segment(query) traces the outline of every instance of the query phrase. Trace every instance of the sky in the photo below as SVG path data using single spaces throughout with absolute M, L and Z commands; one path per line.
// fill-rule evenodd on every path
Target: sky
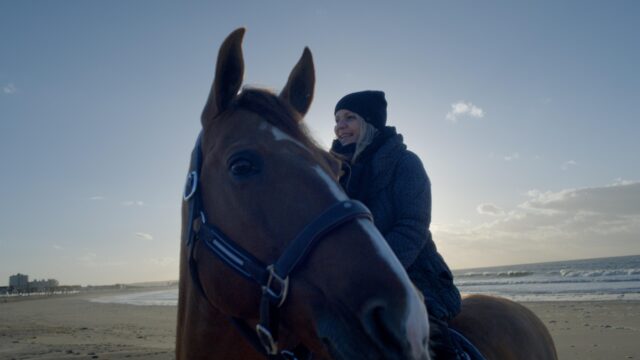
M 0 287 L 15 273 L 29 274 L 30 279 L 55 278 L 63 284 L 107 284 L 178 279 L 181 195 L 193 143 L 200 129 L 199 117 L 213 78 L 218 47 L 227 35 L 237 27 L 244 27 L 245 84 L 280 91 L 306 45 L 312 50 L 316 71 L 315 99 L 305 121 L 318 142 L 328 148 L 333 138 L 333 106 L 344 94 L 365 89 L 384 90 L 388 101 L 388 125 L 397 127 L 409 148 L 421 157 L 432 183 L 433 208 L 431 229 L 438 249 L 452 269 L 598 257 L 640 254 L 640 41 L 640 1 L 396 1 L 150 1 L 0 1 Z

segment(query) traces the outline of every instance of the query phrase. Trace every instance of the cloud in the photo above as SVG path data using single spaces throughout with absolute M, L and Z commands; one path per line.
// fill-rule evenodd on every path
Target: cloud
M 519 153 L 516 152 L 509 155 L 505 155 L 504 158 L 505 161 L 510 161 L 514 160 L 519 159 L 520 156 Z
M 153 240 L 153 236 L 150 234 L 142 232 L 136 232 L 135 235 L 140 238 L 146 240 Z
M 616 178 L 611 185 L 629 185 L 634 183 L 633 181 L 627 180 L 620 178 Z
M 63 250 L 63 247 L 59 245 L 55 244 L 52 246 L 55 250 Z
M 10 95 L 16 93 L 17 91 L 17 89 L 13 83 L 10 83 L 3 86 L 3 93 L 6 94 Z
M 87 252 L 76 259 L 82 264 L 87 267 L 91 268 L 114 267 L 119 267 L 124 265 L 127 263 L 120 261 L 100 261 L 96 253 L 92 252 Z
M 627 182 L 594 187 L 553 191 L 530 190 L 527 194 L 528 199 L 512 209 L 504 211 L 502 216 L 474 226 L 438 224 L 433 230 L 438 247 L 454 267 L 485 266 L 581 258 L 600 257 L 627 254 L 640 254 L 640 182 Z M 481 204 L 477 209 L 479 213 L 487 214 L 496 213 L 503 209 L 491 204 Z
M 489 203 L 485 203 L 478 205 L 476 209 L 479 214 L 495 216 L 501 216 L 505 214 L 504 210 L 493 204 Z
M 106 198 L 102 196 L 93 196 L 88 199 L 90 200 L 96 201 L 103 200 Z
M 132 206 L 139 206 L 141 207 L 145 205 L 143 201 L 137 200 L 139 201 L 126 201 L 122 202 L 122 205 L 129 207 Z
M 470 102 L 458 101 L 458 102 L 451 104 L 451 110 L 446 115 L 446 119 L 453 122 L 457 122 L 459 117 L 466 116 L 464 117 L 483 118 L 484 116 L 484 110 L 476 106 Z
M 80 256 L 78 259 L 80 262 L 88 264 L 93 263 L 94 263 L 97 257 L 97 255 L 91 251 Z
M 562 164 L 561 169 L 565 171 L 569 169 L 569 167 L 576 166 L 578 163 L 576 161 L 572 160 L 568 160 Z
M 548 191 L 544 192 L 533 190 L 529 192 L 530 199 L 521 205 L 521 208 L 527 210 L 548 210 L 565 213 L 586 212 L 596 214 L 612 216 L 623 216 L 627 215 L 640 216 L 640 182 L 626 182 L 606 186 L 577 189 L 568 189 L 555 192 Z
M 162 257 L 160 258 L 149 258 L 145 259 L 145 263 L 152 265 L 163 267 L 166 267 L 176 265 L 178 262 L 176 258 L 168 257 Z

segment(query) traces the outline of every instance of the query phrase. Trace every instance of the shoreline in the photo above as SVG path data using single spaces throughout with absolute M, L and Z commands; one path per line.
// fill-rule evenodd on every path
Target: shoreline
M 177 307 L 172 305 L 137 305 L 94 302 L 90 299 L 105 295 L 121 295 L 131 291 L 100 292 L 96 292 L 33 298 L 28 301 L 18 301 L 0 302 L 0 359 L 127 359 L 132 358 L 148 360 L 174 359 L 174 348 Z M 521 302 L 539 316 L 552 334 L 560 359 L 640 359 L 640 300 L 612 300 L 608 301 L 547 301 Z M 141 291 L 152 291 L 157 289 L 145 289 Z

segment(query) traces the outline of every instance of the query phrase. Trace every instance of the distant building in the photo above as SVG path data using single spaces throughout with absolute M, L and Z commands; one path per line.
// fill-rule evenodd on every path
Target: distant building
M 29 281 L 28 275 L 18 273 L 18 274 L 10 276 L 9 281 L 9 291 L 15 293 L 49 292 L 54 291 L 59 287 L 59 282 L 54 279 L 41 279 L 43 280 L 34 279 L 33 281 Z
M 28 290 L 29 284 L 28 275 L 18 273 L 18 274 L 10 276 L 9 281 L 9 286 L 18 291 L 24 291 Z
M 32 292 L 39 292 L 50 291 L 58 287 L 59 286 L 59 282 L 58 281 L 54 279 L 40 280 L 35 279 L 34 281 L 29 282 L 29 291 Z

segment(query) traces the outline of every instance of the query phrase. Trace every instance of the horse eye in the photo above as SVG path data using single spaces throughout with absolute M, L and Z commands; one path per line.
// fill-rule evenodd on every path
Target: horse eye
M 258 172 L 258 169 L 253 165 L 251 161 L 241 158 L 232 162 L 229 167 L 230 172 L 235 176 L 247 176 L 252 175 Z

